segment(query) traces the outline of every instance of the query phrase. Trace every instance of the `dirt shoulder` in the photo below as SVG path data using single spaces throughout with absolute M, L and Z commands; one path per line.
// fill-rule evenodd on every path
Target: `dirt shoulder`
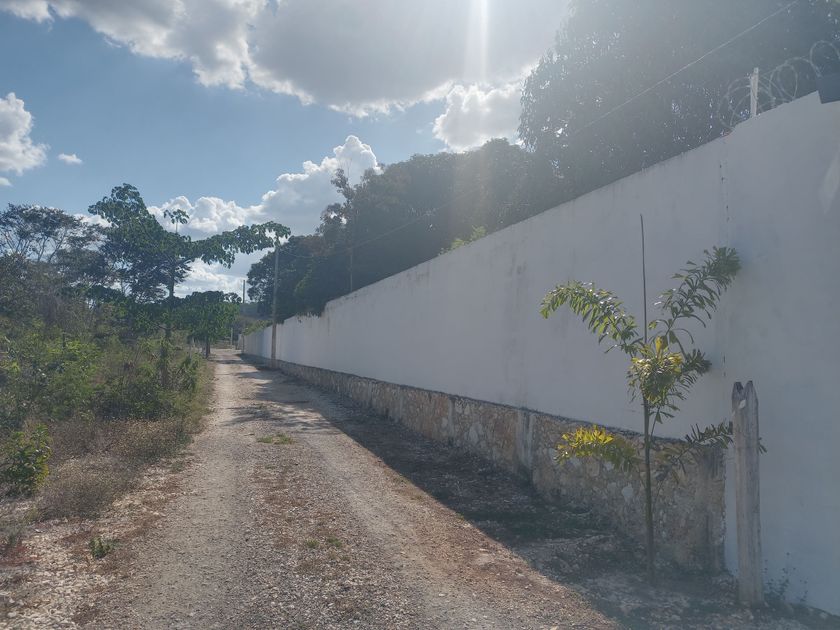
M 279 373 L 255 369 L 230 352 L 218 354 L 214 404 L 207 427 L 190 448 L 181 470 L 151 470 L 142 487 L 124 499 L 96 523 L 53 523 L 26 544 L 29 566 L 16 580 L 3 580 L 7 598 L 13 599 L 6 622 L 11 627 L 217 628 L 428 628 L 803 627 L 798 621 L 772 615 L 756 616 L 732 606 L 724 586 L 701 580 L 668 581 L 653 590 L 635 576 L 636 555 L 620 539 L 592 526 L 587 515 L 566 512 L 541 500 L 525 483 L 480 461 L 419 437 L 401 427 Z M 91 560 L 86 544 L 94 530 L 119 542 L 115 550 L 102 560 Z

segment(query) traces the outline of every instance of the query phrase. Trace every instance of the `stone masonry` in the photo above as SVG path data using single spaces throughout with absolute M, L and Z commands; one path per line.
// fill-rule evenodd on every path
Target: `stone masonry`
M 586 509 L 601 522 L 621 533 L 640 541 L 644 538 L 644 504 L 641 478 L 621 472 L 605 461 L 572 459 L 558 464 L 555 449 L 563 434 L 572 431 L 583 423 L 533 411 L 375 380 L 313 367 L 278 361 L 278 367 L 286 373 L 348 398 L 429 438 L 475 454 L 502 468 L 527 478 L 544 497 L 572 507 Z M 669 479 L 655 489 L 655 518 L 660 558 L 687 569 L 717 571 L 723 566 L 724 515 L 724 467 L 721 453 L 708 452 L 701 464 L 688 463 L 678 483 Z M 621 432 L 641 449 L 641 434 Z M 251 356 L 255 362 L 263 359 Z

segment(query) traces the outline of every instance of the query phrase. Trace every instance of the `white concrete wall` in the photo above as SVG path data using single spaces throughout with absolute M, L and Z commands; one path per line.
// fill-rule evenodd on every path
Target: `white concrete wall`
M 759 396 L 761 433 L 769 453 L 761 457 L 762 533 L 768 581 L 789 580 L 787 596 L 840 614 L 840 458 L 834 452 L 840 442 L 840 129 L 840 103 L 822 105 L 815 94 L 738 125 L 733 134 L 329 303 L 322 317 L 292 318 L 278 328 L 278 359 L 640 431 L 640 409 L 629 401 L 625 381 L 626 359 L 616 351 L 605 356 L 579 319 L 564 310 L 545 321 L 537 312 L 542 296 L 556 284 L 579 278 L 616 291 L 631 311 L 641 316 L 639 214 L 645 216 L 649 301 L 672 284 L 670 277 L 688 258 L 697 261 L 713 245 L 730 245 L 738 250 L 744 267 L 709 328 L 698 330 L 697 340 L 713 362 L 713 371 L 701 379 L 678 418 L 662 428 L 663 435 L 682 436 L 693 423 L 707 424 L 727 419 L 733 381 L 753 379 Z M 727 563 L 735 570 L 734 489 L 727 483 Z M 270 331 L 249 336 L 247 352 L 270 357 Z

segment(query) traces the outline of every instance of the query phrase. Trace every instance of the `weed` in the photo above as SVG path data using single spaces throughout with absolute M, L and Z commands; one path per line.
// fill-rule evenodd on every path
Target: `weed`
M 340 549 L 343 545 L 342 541 L 334 536 L 330 536 L 326 538 L 327 545 L 328 544 L 337 549 Z
M 320 545 L 318 541 L 313 539 L 309 539 L 305 541 L 305 543 L 306 547 L 310 549 L 315 549 L 319 548 Z
M 116 541 L 103 538 L 100 536 L 94 536 L 89 542 L 89 547 L 91 555 L 94 559 L 99 559 L 103 558 L 109 554 L 115 549 Z
M 291 437 L 281 433 L 271 436 L 265 436 L 257 438 L 257 442 L 261 443 L 278 445 L 282 445 L 291 444 L 293 441 Z

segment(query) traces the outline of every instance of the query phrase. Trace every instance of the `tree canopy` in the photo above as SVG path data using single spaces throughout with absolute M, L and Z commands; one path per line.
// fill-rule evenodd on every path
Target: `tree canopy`
M 244 226 L 200 240 L 178 233 L 177 227 L 189 221 L 185 212 L 178 210 L 168 212 L 166 216 L 176 227 L 176 231 L 168 231 L 147 208 L 138 190 L 130 185 L 124 184 L 113 189 L 111 194 L 89 208 L 90 213 L 102 217 L 108 224 L 102 229 L 105 239 L 101 249 L 115 266 L 121 287 L 137 301 L 152 302 L 161 298 L 167 289 L 171 297 L 176 285 L 183 281 L 195 260 L 201 260 L 206 263 L 220 263 L 228 267 L 232 264 L 237 253 L 249 253 L 272 246 L 291 233 L 288 228 L 275 222 Z
M 549 160 L 562 184 L 564 199 L 570 199 L 714 139 L 729 131 L 728 121 L 720 120 L 719 111 L 734 106 L 727 89 L 733 81 L 749 76 L 755 66 L 766 72 L 793 57 L 809 57 L 813 43 L 822 40 L 840 43 L 838 3 L 822 0 L 802 0 L 770 19 L 764 19 L 789 3 L 764 0 L 711 0 L 704 2 L 645 0 L 630 3 L 619 0 L 574 1 L 570 19 L 557 34 L 555 46 L 543 58 L 524 83 L 519 133 L 526 149 Z M 791 83 L 789 96 L 801 96 L 815 90 L 815 77 L 811 68 L 793 67 L 776 80 Z M 828 55 L 816 60 L 825 72 L 840 71 L 840 57 Z
M 295 314 L 320 312 L 327 301 L 351 291 L 351 268 L 355 290 L 427 260 L 451 248 L 453 242 L 464 242 L 483 232 L 489 233 L 545 210 L 557 204 L 556 181 L 551 172 L 518 146 L 503 140 L 493 140 L 476 150 L 460 154 L 446 153 L 413 156 L 408 160 L 366 172 L 357 185 L 351 187 L 342 171 L 332 180 L 343 200 L 325 208 L 318 228 L 314 235 L 292 238 L 280 246 L 280 270 L 278 286 L 279 318 Z M 248 272 L 249 296 L 259 302 L 262 314 L 270 314 L 273 291 L 273 253 L 269 253 Z

